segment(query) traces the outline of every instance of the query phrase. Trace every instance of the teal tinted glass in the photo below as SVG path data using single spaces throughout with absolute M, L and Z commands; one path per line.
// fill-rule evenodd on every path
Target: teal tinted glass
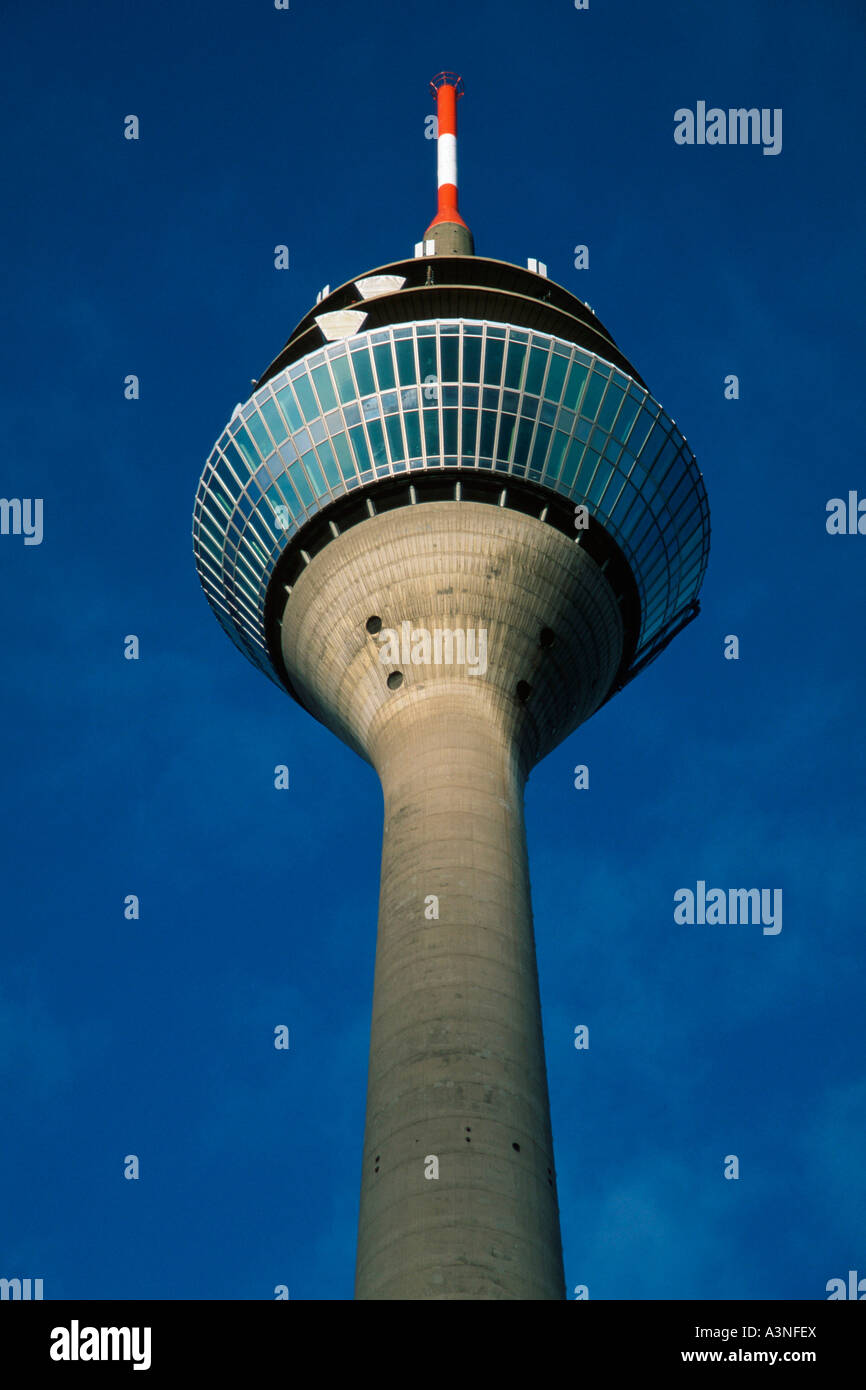
M 367 427 L 373 459 L 376 465 L 386 464 L 388 460 L 386 452 L 383 432 L 381 423 L 376 420 L 369 420 Z
M 265 495 L 271 507 L 271 512 L 265 515 L 271 529 L 278 537 L 284 532 L 277 519 L 281 514 L 280 509 L 287 509 L 289 515 L 296 519 L 303 513 L 294 490 L 285 482 L 282 488 L 278 489 L 276 485 L 272 485 Z
M 375 387 L 369 354 L 366 350 L 358 350 L 351 354 L 353 368 L 358 386 L 358 395 L 363 396 L 373 394 Z
M 440 452 L 439 441 L 439 429 L 438 410 L 423 410 L 425 446 L 428 460 L 433 461 L 437 460 Z
M 354 399 L 356 395 L 355 387 L 351 375 L 348 362 L 345 357 L 336 357 L 330 362 L 340 400 L 343 404 Z
M 569 436 L 563 432 L 556 430 L 554 434 L 553 443 L 546 467 L 546 475 L 552 482 L 558 478 L 563 458 L 568 447 Z
M 574 361 L 571 365 L 566 385 L 562 397 L 562 404 L 571 410 L 577 411 L 581 398 L 588 374 L 588 369 L 578 361 Z
M 445 409 L 443 413 L 443 427 L 444 431 L 443 442 L 443 454 L 456 454 L 457 448 L 457 437 L 458 411 L 454 409 Z
M 458 380 L 459 340 L 456 335 L 447 336 L 443 335 L 441 339 L 441 381 L 453 382 Z
M 315 452 L 310 451 L 302 456 L 302 460 L 306 473 L 312 484 L 314 496 L 321 497 L 327 491 L 323 475 Z
M 530 351 L 525 384 L 525 390 L 534 395 L 540 395 L 543 378 L 549 354 L 546 350 L 533 347 Z
M 504 352 L 504 340 L 487 336 L 484 363 L 484 383 L 493 386 L 498 386 L 501 381 Z
M 468 459 L 474 459 L 476 448 L 476 437 L 478 413 L 475 409 L 462 409 L 462 443 L 461 447 L 463 456 Z
M 513 416 L 503 416 L 501 420 L 498 438 L 496 445 L 496 458 L 500 461 L 508 463 L 512 456 L 516 441 L 518 424 L 517 417 Z
M 343 478 L 347 481 L 356 476 L 356 471 L 353 457 L 345 434 L 341 433 L 333 437 L 332 441 L 337 457 Z
M 509 344 L 506 363 L 505 380 L 506 387 L 513 389 L 519 389 L 526 360 L 526 347 L 512 340 Z
M 273 400 L 268 398 L 261 401 L 259 408 L 277 445 L 283 442 L 288 434 L 282 417 Z
M 481 339 L 477 337 L 468 337 L 463 340 L 463 381 L 478 382 L 480 378 L 481 354 Z
M 399 415 L 389 415 L 386 419 L 386 429 L 390 454 L 392 461 L 403 459 L 405 454 Z
M 569 361 L 564 357 L 553 354 L 550 358 L 550 366 L 547 381 L 545 385 L 545 397 L 549 400 L 559 402 L 562 392 Z
M 584 395 L 580 413 L 586 419 L 593 420 L 595 416 L 606 382 L 606 378 L 602 377 L 598 371 L 592 371 Z
M 375 360 L 376 370 L 380 390 L 391 390 L 396 385 L 390 344 L 378 344 L 373 349 L 373 355 Z
M 288 470 L 288 477 L 305 507 L 311 508 L 314 500 L 312 490 L 300 463 L 294 463 Z
M 267 457 L 274 449 L 274 445 L 269 436 L 263 421 L 255 411 L 247 420 L 247 428 L 253 436 L 263 457 Z
M 534 421 L 526 418 L 521 418 L 513 457 L 515 462 L 522 464 L 526 462 L 534 428 Z
M 547 425 L 539 424 L 529 461 L 531 467 L 541 471 L 543 467 L 553 428 Z
M 276 393 L 276 398 L 288 426 L 289 431 L 293 433 L 301 429 L 303 424 L 291 387 L 287 385 Z
M 574 440 L 569 447 L 564 463 L 560 479 L 560 483 L 563 488 L 569 489 L 573 487 L 576 475 L 586 446 L 578 440 Z
M 372 466 L 364 432 L 360 426 L 355 426 L 349 432 L 352 446 L 356 459 L 359 472 L 365 472 L 370 470 Z
M 615 437 L 621 441 L 625 442 L 637 414 L 638 408 L 638 402 L 629 395 L 625 400 L 616 422 L 614 429 Z
M 425 383 L 428 377 L 438 380 L 439 376 L 436 353 L 436 337 L 419 337 L 418 342 L 419 372 L 421 384 Z
M 419 415 L 417 411 L 408 411 L 404 418 L 410 459 L 421 457 L 422 453 Z
M 304 419 L 308 423 L 319 416 L 319 410 L 309 380 L 305 375 L 301 375 L 294 383 L 295 390 Z
M 479 445 L 479 457 L 492 458 L 495 439 L 497 416 L 494 411 L 484 410 L 481 414 L 481 427 Z
M 250 471 L 249 466 L 238 450 L 232 442 L 228 440 L 223 447 L 225 455 L 240 478 L 246 478 Z
M 246 461 L 249 468 L 252 472 L 259 468 L 261 460 L 251 438 L 243 427 L 239 425 L 234 434 L 234 441 Z
M 411 339 L 401 341 L 396 344 L 396 350 L 398 377 L 401 385 L 410 385 L 416 381 L 416 372 L 414 352 L 414 345 Z
M 598 422 L 605 430 L 610 430 L 617 412 L 623 399 L 623 393 L 612 381 L 606 392 L 598 417 Z
M 318 445 L 318 454 L 327 482 L 333 488 L 340 486 L 340 478 L 333 450 L 329 441 L 325 440 Z
M 335 408 L 337 403 L 336 398 L 327 367 L 323 365 L 314 369 L 312 375 L 323 413 Z

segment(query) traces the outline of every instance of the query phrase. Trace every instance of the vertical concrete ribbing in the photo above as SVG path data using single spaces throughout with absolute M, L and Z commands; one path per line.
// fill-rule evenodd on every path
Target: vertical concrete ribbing
M 385 797 L 385 821 L 356 1288 L 358 1299 L 563 1299 L 564 1284 L 523 815 L 523 788 L 512 745 L 473 699 L 455 692 L 425 703 L 422 720 L 412 708 L 404 721 L 391 721 L 379 769 Z M 425 902 L 433 894 L 438 900 L 438 920 L 425 917 Z M 431 1155 L 438 1161 L 438 1178 L 425 1178 Z

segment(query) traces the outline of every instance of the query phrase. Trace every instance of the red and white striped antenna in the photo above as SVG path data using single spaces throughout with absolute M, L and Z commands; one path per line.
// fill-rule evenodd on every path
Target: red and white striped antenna
M 438 141 L 437 146 L 438 210 L 425 235 L 425 242 L 433 240 L 435 254 L 474 254 L 473 238 L 458 209 L 457 142 L 457 100 L 465 94 L 462 77 L 452 72 L 443 71 L 431 80 L 430 87 L 437 100 Z

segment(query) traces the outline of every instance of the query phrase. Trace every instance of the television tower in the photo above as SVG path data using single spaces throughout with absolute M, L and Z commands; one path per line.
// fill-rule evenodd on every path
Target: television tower
M 357 1299 L 564 1299 L 565 1291 L 523 813 L 523 789 L 531 768 L 644 668 L 695 615 L 709 548 L 709 514 L 702 476 L 684 438 L 590 308 L 530 259 L 527 268 L 477 256 L 457 198 L 457 108 L 462 79 L 443 72 L 432 83 L 438 109 L 438 211 L 412 257 L 382 266 L 322 293 L 221 433 L 198 485 L 193 524 L 194 555 L 205 594 L 228 635 L 255 665 L 376 769 L 383 787 L 385 812 L 356 1279 Z

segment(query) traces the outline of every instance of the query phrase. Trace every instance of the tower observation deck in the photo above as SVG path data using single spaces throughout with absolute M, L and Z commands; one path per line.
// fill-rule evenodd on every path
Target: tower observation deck
M 204 592 L 224 629 L 249 660 L 376 768 L 384 790 L 385 814 L 356 1281 L 358 1299 L 563 1299 L 565 1294 L 523 814 L 523 789 L 531 768 L 644 668 L 696 614 L 709 548 L 709 512 L 703 480 L 688 444 L 594 313 L 535 262 L 526 268 L 478 256 L 457 204 L 456 115 L 461 79 L 445 72 L 434 80 L 439 116 L 439 208 L 413 257 L 378 267 L 326 292 L 299 324 L 220 435 L 198 484 L 193 523 L 194 554 Z

